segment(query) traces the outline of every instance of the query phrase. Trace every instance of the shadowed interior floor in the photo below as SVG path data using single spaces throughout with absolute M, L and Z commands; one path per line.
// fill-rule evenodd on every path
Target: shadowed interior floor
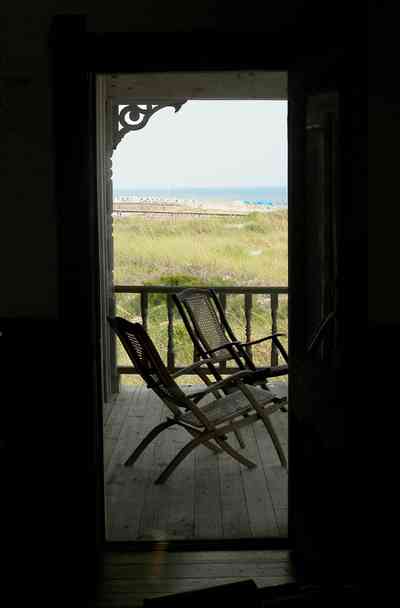
M 210 551 L 170 552 L 161 550 L 142 553 L 106 553 L 104 557 L 103 579 L 98 589 L 96 607 L 112 608 L 110 607 L 127 608 L 142 607 L 144 599 L 159 598 L 174 594 L 217 587 L 251 579 L 260 591 L 260 599 L 262 599 L 262 590 L 273 590 L 282 585 L 292 585 L 295 581 L 288 551 Z M 214 606 L 210 597 L 207 604 Z M 235 605 L 230 596 L 230 605 Z M 251 607 L 251 600 L 245 604 Z

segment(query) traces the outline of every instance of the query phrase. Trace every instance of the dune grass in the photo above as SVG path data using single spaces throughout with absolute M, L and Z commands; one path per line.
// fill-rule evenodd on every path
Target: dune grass
M 266 213 L 253 213 L 244 217 L 170 218 L 158 218 L 131 216 L 114 219 L 114 284 L 147 285 L 183 285 L 287 286 L 287 211 L 280 210 Z M 155 294 L 150 297 L 148 326 L 149 332 L 166 361 L 167 333 L 168 329 L 165 296 Z M 262 337 L 271 331 L 269 296 L 253 295 L 252 338 Z M 176 310 L 174 326 L 176 365 L 187 365 L 192 361 L 193 349 L 185 328 Z M 245 339 L 244 298 L 241 294 L 227 297 L 227 315 L 239 339 Z M 117 314 L 132 320 L 140 321 L 140 300 L 137 294 L 117 294 Z M 287 299 L 281 296 L 278 314 L 278 326 L 280 331 L 287 332 Z M 269 360 L 270 343 L 265 343 L 254 350 L 255 360 L 260 366 Z M 118 364 L 128 364 L 127 358 L 118 344 Z M 125 375 L 124 384 L 129 380 Z M 129 381 L 136 381 L 130 376 Z

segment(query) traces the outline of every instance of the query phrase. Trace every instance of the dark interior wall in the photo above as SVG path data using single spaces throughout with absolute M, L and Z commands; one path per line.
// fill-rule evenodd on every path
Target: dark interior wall
M 388 325 L 400 326 L 400 291 L 397 280 L 399 264 L 398 241 L 398 233 L 400 222 L 400 207 L 398 203 L 399 182 L 398 177 L 398 144 L 400 135 L 399 116 L 400 99 L 390 70 L 386 70 L 382 75 L 380 63 L 373 73 L 370 84 L 371 90 L 368 99 L 368 173 L 368 191 L 366 200 L 368 201 L 368 318 L 371 326 Z M 380 338 L 389 339 L 390 333 L 385 337 L 381 333 Z M 398 343 L 392 335 L 393 344 Z
M 95 32 L 109 31 L 170 32 L 209 28 L 214 31 L 230 31 L 240 53 L 240 31 L 255 32 L 258 40 L 266 40 L 270 49 L 282 49 L 282 56 L 294 62 L 297 55 L 324 56 L 325 48 L 337 41 L 339 31 L 343 42 L 345 26 L 337 13 L 328 20 L 309 3 L 298 2 L 264 3 L 263 15 L 256 10 L 224 11 L 212 1 L 198 3 L 172 2 L 113 3 L 113 14 L 98 7 L 96 2 L 66 1 L 4 7 L 1 58 L 2 79 L 0 112 L 2 123 L 2 202 L 0 228 L 1 299 L 0 308 L 3 335 L 0 368 L 3 374 L 3 399 L 7 405 L 6 420 L 15 437 L 10 476 L 5 484 L 9 496 L 14 497 L 10 509 L 10 537 L 14 544 L 13 556 L 18 561 L 20 548 L 37 551 L 40 547 L 55 559 L 46 565 L 46 585 L 56 593 L 68 584 L 75 592 L 85 574 L 87 555 L 83 550 L 82 539 L 87 539 L 87 522 L 94 518 L 92 500 L 87 514 L 87 493 L 91 496 L 86 473 L 88 404 L 92 399 L 88 385 L 82 388 L 74 385 L 75 361 L 62 356 L 63 334 L 59 322 L 57 202 L 54 193 L 54 147 L 52 124 L 52 82 L 50 73 L 48 37 L 53 15 L 62 13 L 88 13 L 88 29 Z M 352 189 L 347 202 L 342 253 L 347 281 L 355 272 L 359 278 L 364 227 L 359 220 L 364 205 L 360 190 L 365 182 L 362 155 L 365 147 L 358 124 L 360 116 L 355 105 L 363 101 L 356 76 L 352 92 L 347 88 L 346 170 L 348 183 Z M 387 308 L 380 300 L 374 308 L 374 321 L 387 319 Z M 363 300 L 354 288 L 347 288 L 353 308 Z M 40 567 L 30 552 L 32 573 L 40 580 Z M 396 318 L 396 308 L 392 306 L 391 319 Z M 356 53 L 352 69 L 357 70 Z M 373 280 L 379 280 L 378 271 Z
M 213 19 L 213 13 L 206 1 L 195 5 L 189 2 L 174 2 L 116 3 L 112 12 L 102 9 L 100 3 L 68 0 L 59 2 L 17 3 L 2 3 L 1 13 L 1 107 L 1 148 L 2 203 L 0 229 L 0 261 L 3 293 L 7 296 L 0 298 L 0 318 L 27 317 L 53 319 L 58 317 L 57 244 L 56 205 L 53 192 L 54 146 L 52 130 L 52 108 L 48 37 L 52 19 L 55 14 L 74 13 L 88 14 L 88 28 L 94 31 L 149 31 L 156 30 L 174 31 L 207 26 Z
M 51 114 L 48 58 L 46 35 L 50 17 L 16 13 L 9 7 L 9 14 L 2 15 L 1 50 L 1 167 L 2 195 L 0 230 L 0 261 L 2 281 L 2 291 L 5 296 L 0 299 L 0 317 L 18 317 L 53 318 L 57 316 L 57 278 L 56 215 L 52 190 Z
M 64 0 L 59 2 L 19 3 L 2 5 L 1 66 L 3 74 L 1 83 L 2 157 L 2 214 L 0 226 L 0 251 L 2 288 L 7 297 L 0 299 L 0 317 L 28 317 L 53 319 L 58 317 L 56 200 L 53 191 L 54 145 L 52 138 L 52 109 L 48 38 L 52 18 L 55 14 L 74 13 L 88 14 L 88 31 L 176 32 L 207 28 L 216 31 L 232 31 L 232 38 L 240 46 L 240 32 L 255 32 L 255 37 L 276 50 L 281 48 L 283 56 L 293 56 L 303 53 L 318 53 L 319 44 L 337 43 L 338 37 L 333 34 L 338 25 L 342 38 L 349 26 L 347 19 L 342 22 L 338 12 L 331 16 L 328 25 L 323 21 L 315 3 L 292 2 L 264 3 L 262 11 L 255 6 L 248 12 L 231 7 L 225 11 L 223 4 L 210 0 L 199 3 L 151 1 L 140 3 L 117 2 L 112 10 L 101 8 L 97 2 Z

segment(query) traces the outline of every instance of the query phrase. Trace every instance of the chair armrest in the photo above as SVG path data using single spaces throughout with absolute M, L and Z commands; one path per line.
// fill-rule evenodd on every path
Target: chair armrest
M 259 339 L 247 342 L 244 342 L 240 343 L 242 347 L 243 346 L 249 346 L 257 344 L 270 339 L 274 340 L 273 339 L 280 336 L 287 336 L 285 335 L 287 334 L 283 333 L 276 332 L 272 334 Z
M 255 345 L 267 340 L 273 340 L 287 364 L 288 358 L 286 351 L 281 343 L 278 338 L 281 336 L 286 336 L 286 333 L 276 332 L 272 334 L 257 340 L 247 342 L 233 341 L 225 343 L 213 349 L 206 351 L 205 350 L 206 354 L 213 354 L 223 349 L 228 349 L 233 346 L 239 349 L 248 346 Z M 225 360 L 229 360 L 235 357 L 226 357 Z
M 253 345 L 261 342 L 268 339 L 272 339 L 279 351 L 285 362 L 288 364 L 288 355 L 283 345 L 278 338 L 281 336 L 286 336 L 286 333 L 281 333 L 275 332 L 275 333 L 255 341 L 240 344 L 243 347 Z
M 192 371 L 196 371 L 202 366 L 206 366 L 211 363 L 211 364 L 218 363 L 220 359 L 214 358 L 211 358 L 207 359 L 203 359 L 196 362 L 179 370 L 178 371 L 171 374 L 171 377 L 175 379 L 175 378 Z
M 228 377 L 221 381 L 213 383 L 213 384 L 207 387 L 187 396 L 191 399 L 217 390 L 225 388 L 227 386 L 236 384 L 240 381 L 252 376 L 253 372 L 249 370 L 242 370 L 232 374 Z

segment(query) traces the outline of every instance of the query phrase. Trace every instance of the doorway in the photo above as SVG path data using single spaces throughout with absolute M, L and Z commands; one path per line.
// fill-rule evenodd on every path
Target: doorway
M 307 387 L 309 370 L 304 367 L 307 345 L 305 319 L 307 297 L 304 288 L 306 280 L 312 284 L 314 277 L 305 277 L 307 252 L 304 247 L 304 227 L 306 223 L 308 203 L 305 196 L 305 133 L 306 101 L 309 94 L 339 86 L 341 115 L 339 125 L 338 174 L 344 173 L 343 183 L 349 184 L 354 174 L 353 164 L 347 162 L 346 145 L 358 141 L 349 129 L 353 115 L 353 76 L 344 53 L 334 51 L 328 56 L 320 50 L 316 61 L 299 56 L 299 48 L 283 57 L 280 45 L 270 45 L 271 54 L 252 37 L 242 46 L 229 34 L 221 45 L 221 35 L 215 36 L 210 32 L 209 44 L 203 45 L 203 33 L 184 38 L 186 52 L 182 53 L 182 35 L 170 36 L 163 57 L 154 52 L 159 35 L 146 35 L 147 54 L 130 52 L 143 38 L 126 34 L 100 36 L 84 33 L 82 16 L 62 17 L 58 25 L 59 35 L 54 37 L 54 101 L 56 121 L 56 191 L 60 223 L 60 262 L 61 316 L 65 330 L 64 350 L 69 353 L 75 369 L 75 386 L 81 384 L 88 392 L 89 430 L 90 530 L 96 542 L 92 544 L 99 554 L 104 546 L 103 489 L 101 437 L 101 409 L 99 405 L 101 369 L 100 345 L 104 343 L 100 325 L 105 316 L 96 307 L 105 299 L 97 297 L 102 278 L 97 276 L 99 266 L 97 241 L 101 233 L 96 228 L 96 163 L 92 161 L 95 144 L 95 74 L 113 72 L 117 70 L 134 71 L 228 69 L 249 68 L 286 69 L 291 66 L 289 82 L 289 198 L 290 220 L 289 241 L 290 311 L 291 385 L 290 448 L 291 452 L 289 534 L 291 546 L 303 554 L 313 553 L 330 546 L 325 535 L 327 528 L 326 513 L 332 513 L 332 495 L 341 496 L 324 470 L 326 458 L 305 458 L 304 447 L 311 434 L 315 444 L 314 454 L 325 454 L 331 448 L 324 443 L 325 436 L 335 439 L 336 428 L 338 442 L 343 437 L 343 425 L 339 418 L 335 428 L 328 424 L 337 410 L 342 411 L 348 400 L 336 402 L 337 408 L 328 406 L 334 398 L 330 389 L 338 375 L 331 365 L 332 383 L 324 383 L 322 378 L 317 391 L 312 393 L 318 420 L 315 425 Z M 347 517 L 335 509 L 335 518 L 329 522 L 334 548 L 347 536 L 340 527 Z M 343 251 L 351 241 L 342 220 L 337 235 L 339 262 L 344 263 Z M 345 349 L 340 340 L 344 330 L 338 319 L 339 336 L 335 359 L 340 362 Z M 342 310 L 346 291 L 342 282 L 337 282 Z M 73 57 L 78 59 L 71 62 L 71 31 L 77 34 Z M 70 200 L 78 200 L 83 221 L 77 223 L 76 207 Z M 342 195 L 335 199 L 336 211 L 342 211 Z M 76 349 L 76 334 L 81 336 L 82 349 Z
M 273 240 L 278 229 L 287 235 L 287 208 L 283 191 L 247 191 L 236 205 L 227 210 L 226 200 L 214 201 L 210 208 L 204 191 L 179 192 L 169 187 L 169 193 L 135 187 L 131 191 L 112 189 L 109 163 L 111 151 L 113 175 L 117 172 L 116 150 L 138 134 L 137 121 L 144 119 L 139 110 L 164 111 L 170 106 L 182 116 L 187 105 L 240 104 L 248 112 L 261 104 L 286 103 L 286 73 L 254 72 L 212 74 L 126 75 L 98 78 L 98 106 L 103 135 L 98 156 L 100 183 L 99 211 L 105 269 L 103 280 L 103 310 L 143 323 L 153 337 L 156 329 L 165 328 L 154 338 L 168 365 L 174 368 L 190 363 L 187 358 L 193 354 L 184 351 L 179 320 L 168 305 L 169 297 L 158 293 L 155 283 L 164 287 L 172 273 L 169 269 L 143 286 L 145 274 L 121 282 L 126 243 L 144 237 L 140 250 L 144 254 L 146 237 L 158 235 L 158 244 L 179 226 L 189 221 L 196 234 L 203 233 L 210 222 L 221 241 L 223 229 L 235 236 L 230 248 L 233 256 L 246 242 L 247 264 L 259 262 L 265 248 L 273 259 Z M 241 466 L 226 459 L 202 458 L 200 449 L 186 468 L 178 469 L 168 487 L 160 488 L 151 483 L 151 476 L 170 459 L 182 440 L 176 433 L 171 442 L 165 436 L 131 471 L 121 465 L 132 443 L 138 442 L 149 424 L 154 425 L 165 413 L 161 404 L 142 383 L 123 355 L 105 323 L 103 338 L 103 365 L 106 378 L 104 420 L 106 515 L 107 541 L 153 541 L 241 539 L 287 538 L 287 474 L 281 471 L 261 427 L 252 429 L 245 443 L 258 463 L 255 474 L 247 475 Z M 287 252 L 286 248 L 286 276 L 280 285 L 249 280 L 242 295 L 237 293 L 238 283 L 227 271 L 211 281 L 212 287 L 222 288 L 221 296 L 228 315 L 235 320 L 240 339 L 261 337 L 260 332 L 270 323 L 269 330 L 287 330 Z M 277 426 L 287 450 L 287 412 L 275 415 Z M 184 276 L 179 287 L 190 286 L 198 279 L 204 285 L 204 276 L 196 276 L 196 272 L 182 273 L 180 268 L 175 274 Z M 263 357 L 278 356 L 270 350 L 253 354 L 259 363 Z M 251 243 L 246 241 L 245 234 L 256 238 Z M 194 213 L 209 215 L 193 220 Z M 117 119 L 125 110 L 124 124 Z M 192 213 L 190 222 L 182 213 Z M 192 376 L 182 382 L 197 382 Z M 132 106 L 138 107 L 139 112 L 131 113 Z M 229 284 L 234 287 L 233 293 L 229 293 Z M 171 127 L 175 117 L 170 114 Z

